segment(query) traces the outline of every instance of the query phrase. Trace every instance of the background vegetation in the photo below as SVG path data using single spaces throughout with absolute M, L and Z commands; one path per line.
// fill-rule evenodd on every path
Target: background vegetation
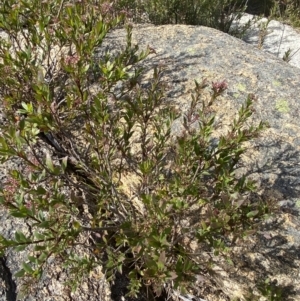
M 268 17 L 289 23 L 293 26 L 298 27 L 300 15 L 300 0 L 209 0 L 162 0 L 119 0 L 117 1 L 112 1 L 119 10 L 125 9 L 130 13 L 134 21 L 139 22 L 147 20 L 155 24 L 178 24 L 201 25 L 215 28 L 223 31 L 228 32 L 231 24 L 234 19 L 239 19 L 244 12 L 260 16 Z

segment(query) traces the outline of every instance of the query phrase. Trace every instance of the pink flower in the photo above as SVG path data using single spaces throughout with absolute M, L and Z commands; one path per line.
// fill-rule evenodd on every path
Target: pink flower
M 217 82 L 212 82 L 212 89 L 215 95 L 219 95 L 227 89 L 228 87 L 228 86 L 224 79 L 223 81 Z
M 72 56 L 66 56 L 64 59 L 65 64 L 71 66 L 72 66 L 76 65 L 79 61 L 79 59 L 80 59 L 78 55 L 74 55 Z
M 104 15 L 109 13 L 112 12 L 113 8 L 113 7 L 112 3 L 106 2 L 103 3 L 103 5 L 102 3 L 100 8 L 103 15 L 104 13 Z

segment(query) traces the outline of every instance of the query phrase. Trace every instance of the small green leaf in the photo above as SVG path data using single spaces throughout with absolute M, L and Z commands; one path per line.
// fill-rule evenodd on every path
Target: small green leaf
M 13 275 L 16 277 L 23 277 L 25 275 L 25 271 L 26 270 L 22 269 L 20 270 Z
M 11 210 L 10 212 L 11 216 L 19 218 L 24 218 L 28 217 L 27 213 L 18 211 L 16 210 Z
M 27 238 L 26 237 L 22 232 L 18 231 L 16 231 L 15 236 L 16 241 L 19 242 L 27 242 Z
M 48 169 L 52 172 L 54 172 L 54 168 L 52 160 L 49 153 L 47 153 L 46 158 L 46 165 Z
M 85 73 L 89 70 L 90 66 L 88 63 L 87 65 L 83 67 L 82 71 Z
M 14 251 L 15 250 L 18 252 L 24 251 L 26 249 L 27 245 L 21 245 L 14 247 Z
M 119 264 L 117 267 L 117 271 L 121 274 L 122 274 L 122 264 Z
M 28 109 L 28 105 L 24 102 L 22 102 L 21 105 L 27 112 Z
M 159 261 L 158 260 L 157 265 L 158 270 L 163 271 L 165 267 L 164 263 Z
M 56 175 L 60 175 L 61 173 L 61 168 L 59 166 L 55 166 L 57 167 L 54 167 L 53 173 Z
M 42 252 L 38 259 L 39 263 L 40 262 L 46 261 L 44 260 L 48 258 L 48 253 L 44 252 Z
M 34 248 L 34 251 L 44 251 L 46 248 L 46 246 L 38 245 L 37 244 Z
M 38 186 L 36 190 L 36 193 L 39 195 L 45 195 L 47 192 L 42 186 Z
M 247 212 L 247 216 L 248 218 L 257 216 L 259 212 L 258 210 L 253 210 L 255 211 L 252 211 L 248 213 Z
M 37 263 L 37 258 L 33 256 L 28 256 L 28 260 L 33 263 Z
M 63 171 L 65 171 L 67 167 L 68 157 L 69 156 L 67 156 L 63 158 L 61 162 L 61 164 Z
M 34 237 L 39 240 L 44 240 L 45 239 L 45 235 L 42 234 L 38 232 L 34 232 Z
M 26 272 L 30 274 L 32 274 L 34 271 L 31 266 L 27 263 L 23 262 L 22 265 L 22 266 L 25 271 Z

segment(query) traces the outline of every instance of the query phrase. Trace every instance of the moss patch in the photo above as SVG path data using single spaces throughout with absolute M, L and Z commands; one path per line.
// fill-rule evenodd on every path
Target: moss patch
M 276 102 L 276 106 L 275 106 L 278 111 L 282 113 L 288 113 L 290 110 L 288 103 L 285 99 L 281 99 Z

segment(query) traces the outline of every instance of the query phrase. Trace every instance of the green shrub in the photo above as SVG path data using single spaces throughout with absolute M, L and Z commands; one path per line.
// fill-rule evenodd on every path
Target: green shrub
M 273 10 L 273 17 L 278 18 L 278 19 L 287 23 L 295 27 L 300 27 L 299 16 L 300 18 L 300 1 L 298 0 L 288 0 L 284 1 L 279 1 L 275 3 Z
M 133 19 L 139 21 L 143 13 L 146 13 L 150 22 L 157 25 L 168 24 L 178 24 L 201 25 L 218 29 L 228 33 L 230 26 L 234 19 L 241 17 L 241 13 L 246 9 L 246 1 L 242 0 L 146 0 L 142 1 L 130 0 L 119 0 L 117 3 L 119 8 L 123 8 L 131 11 Z
M 186 288 L 196 275 L 209 272 L 213 261 L 211 255 L 221 256 L 242 237 L 256 228 L 257 223 L 268 210 L 267 205 L 248 198 L 248 192 L 255 188 L 254 183 L 234 174 L 244 150 L 243 143 L 257 136 L 264 127 L 263 123 L 253 127 L 247 126 L 247 121 L 252 114 L 254 97 L 250 94 L 225 135 L 215 137 L 220 124 L 215 122 L 214 104 L 227 87 L 226 81 L 213 83 L 211 87 L 206 81 L 196 83 L 189 110 L 182 115 L 183 129 L 174 132 L 174 120 L 181 116 L 165 98 L 161 69 L 153 69 L 153 77 L 147 82 L 140 81 L 143 70 L 139 65 L 154 49 L 141 50 L 131 44 L 131 26 L 127 25 L 127 42 L 122 50 L 111 53 L 102 45 L 107 33 L 126 20 L 124 15 L 118 16 L 113 7 L 93 1 L 66 2 L 55 0 L 44 1 L 38 0 L 3 0 L 0 5 L 0 26 L 2 37 L 0 41 L 0 92 L 7 122 L 1 127 L 3 135 L 0 139 L 0 156 L 2 164 L 16 157 L 21 161 L 23 170 L 10 168 L 10 181 L 1 189 L 0 200 L 3 207 L 9 209 L 11 216 L 23 219 L 31 226 L 31 233 L 16 231 L 14 239 L 0 235 L 0 249 L 3 254 L 9 247 L 18 252 L 26 249 L 29 254 L 16 276 L 39 279 L 50 257 L 59 257 L 74 276 L 68 284 L 74 288 L 80 283 L 80 279 L 96 266 L 102 265 L 109 281 L 113 280 L 116 272 L 128 271 L 130 295 L 136 295 L 144 284 L 156 295 L 160 295 L 166 282 L 176 288 Z M 201 95 L 204 89 L 210 89 L 211 96 L 208 100 Z M 84 247 L 86 255 L 76 252 L 79 247 Z

